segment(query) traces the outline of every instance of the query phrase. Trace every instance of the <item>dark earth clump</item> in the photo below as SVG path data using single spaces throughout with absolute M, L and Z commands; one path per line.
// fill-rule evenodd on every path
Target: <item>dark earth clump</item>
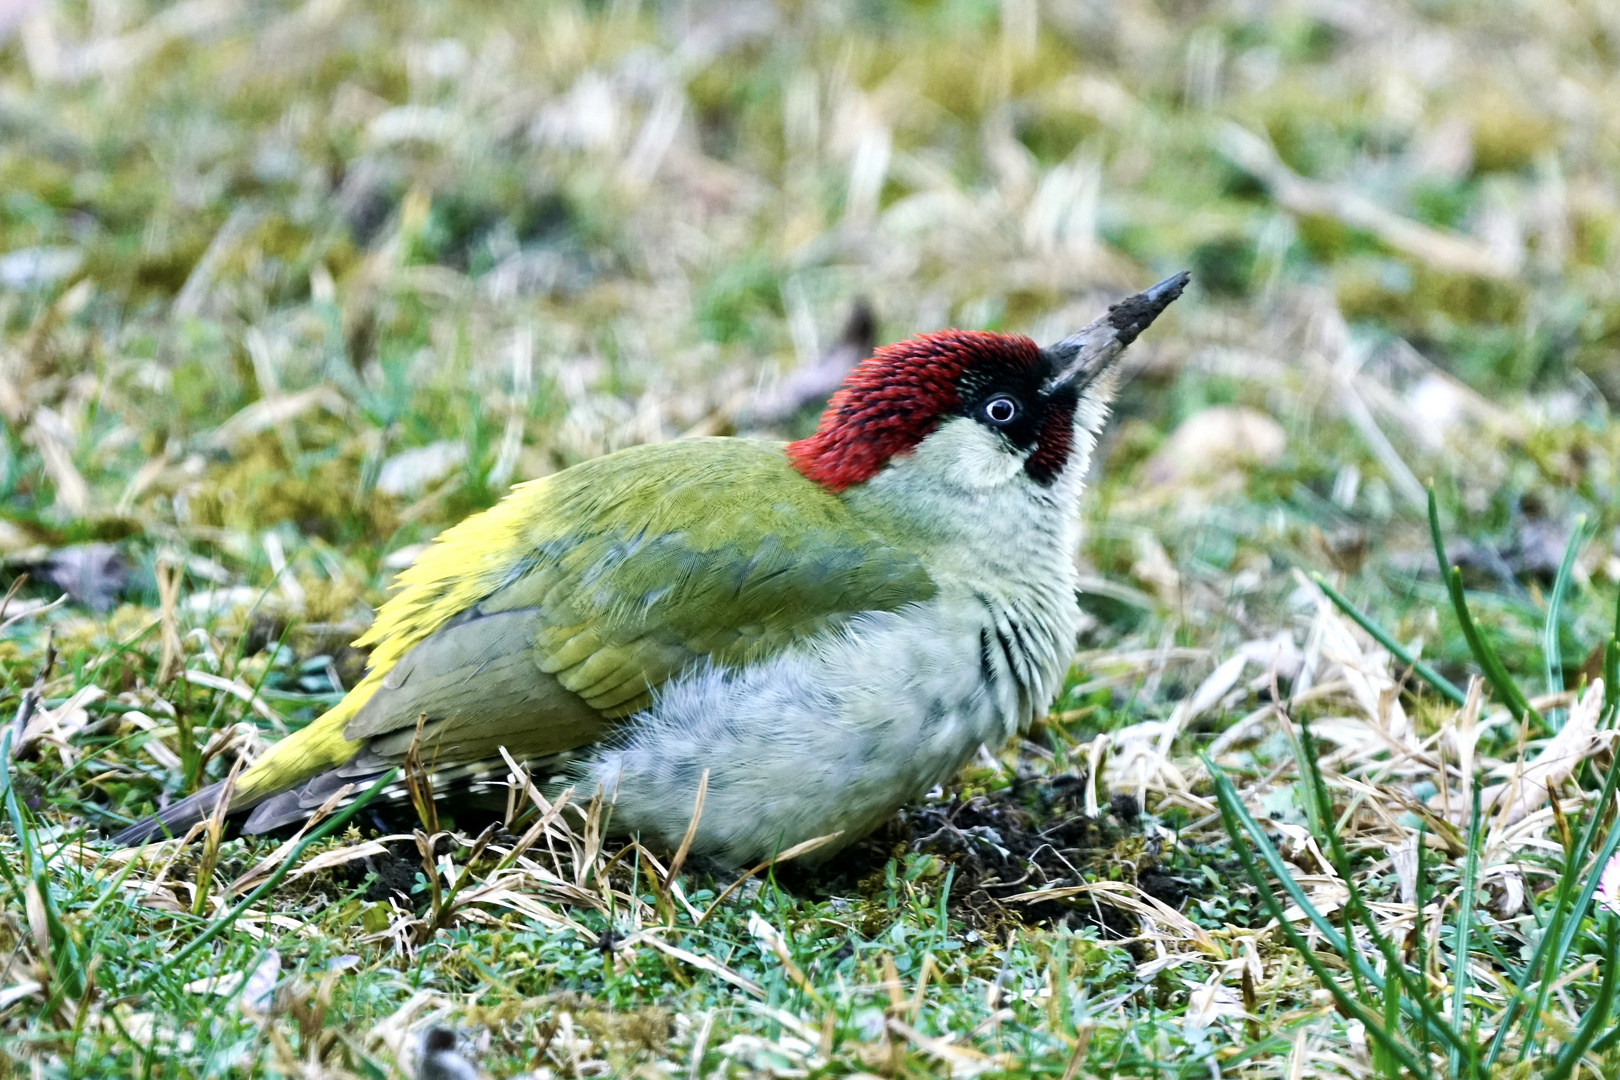
M 351 886 L 366 885 L 362 898 L 368 902 L 383 902 L 391 897 L 409 904 L 412 897 L 412 887 L 423 868 L 421 857 L 411 842 L 395 841 L 385 845 L 384 853 L 340 865 L 334 870 L 335 877 Z
M 1125 881 L 1179 911 L 1202 877 L 1197 868 L 1167 863 L 1163 833 L 1153 834 L 1132 795 L 1118 793 L 1095 819 L 1084 814 L 1085 778 L 1069 775 L 1049 777 L 1023 776 L 1004 790 L 966 795 L 957 793 L 900 813 L 885 827 L 819 870 L 791 871 L 789 876 L 815 888 L 836 890 L 853 881 L 864 894 L 880 890 L 887 861 L 910 854 L 936 855 L 952 872 L 948 911 L 982 934 L 999 936 L 1014 926 L 1096 926 L 1109 938 L 1131 938 L 1141 933 L 1138 918 L 1096 896 L 1081 894 L 1025 903 L 1015 898 L 1030 892 L 1058 890 L 1102 880 Z

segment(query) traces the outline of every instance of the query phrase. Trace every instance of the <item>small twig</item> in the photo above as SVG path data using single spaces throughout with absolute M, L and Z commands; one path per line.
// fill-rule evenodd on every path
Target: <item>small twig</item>
M 12 737 L 8 747 L 8 755 L 12 746 L 20 748 L 24 733 L 43 696 L 43 690 L 57 659 L 57 653 L 54 643 L 54 629 L 48 631 L 45 660 L 33 684 L 23 695 L 13 722 Z M 0 761 L 0 766 L 6 764 Z
M 29 580 L 29 575 L 23 571 L 12 582 L 3 597 L 0 597 L 0 629 L 7 625 L 4 620 L 5 613 L 11 601 L 24 584 Z

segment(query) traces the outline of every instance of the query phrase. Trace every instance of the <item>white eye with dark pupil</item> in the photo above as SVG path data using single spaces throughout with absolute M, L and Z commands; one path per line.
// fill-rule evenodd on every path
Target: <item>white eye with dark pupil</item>
M 987 402 L 984 408 L 984 414 L 992 423 L 1003 424 L 1010 422 L 1017 415 L 1017 405 L 1013 400 L 1007 397 L 996 397 Z

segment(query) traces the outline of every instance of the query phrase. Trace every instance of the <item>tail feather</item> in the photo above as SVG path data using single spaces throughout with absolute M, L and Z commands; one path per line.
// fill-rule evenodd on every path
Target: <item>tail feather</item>
M 351 793 L 338 806 L 346 805 L 391 767 L 388 762 L 373 758 L 323 773 L 300 785 L 265 800 L 256 807 L 243 824 L 243 834 L 258 834 L 303 821 L 346 785 L 352 785 Z M 465 797 L 477 797 L 507 789 L 509 767 L 503 758 L 494 758 L 429 771 L 429 785 L 440 795 L 454 791 Z M 410 801 L 409 789 L 401 777 L 385 787 L 377 796 L 381 803 L 400 803 Z M 571 756 L 565 753 L 532 760 L 525 764 L 532 774 L 544 774 L 563 766 Z M 543 787 L 556 787 L 554 782 L 541 781 Z
M 251 810 L 314 775 L 315 779 L 351 760 L 359 746 L 342 739 L 343 726 L 379 686 L 381 674 L 375 670 L 340 702 L 307 727 L 275 745 L 239 776 L 229 813 Z M 214 810 L 222 783 L 213 784 L 120 831 L 113 841 L 122 846 L 132 846 L 163 837 L 182 835 L 198 822 L 207 818 Z
M 244 822 L 242 831 L 246 834 L 259 834 L 304 820 L 347 784 L 353 786 L 350 797 L 357 795 L 388 767 L 384 765 L 368 775 L 346 768 L 336 769 L 321 773 L 300 786 L 287 790 L 260 803 Z M 385 789 L 381 794 L 388 801 L 391 792 Z
M 224 782 L 220 781 L 208 786 L 127 827 L 114 836 L 113 842 L 124 847 L 134 846 L 169 836 L 182 836 L 194 825 L 205 820 L 213 813 Z
M 243 803 L 240 793 L 230 808 L 231 814 L 252 810 L 242 827 L 243 834 L 257 835 L 305 820 L 346 784 L 354 786 L 344 806 L 391 766 L 388 762 L 364 754 L 351 763 L 319 774 L 296 787 Z M 182 836 L 194 825 L 213 814 L 223 782 L 213 784 L 124 829 L 113 837 L 113 843 L 128 847 L 171 836 Z M 453 791 L 473 797 L 506 788 L 509 767 L 502 758 L 431 770 L 428 782 L 441 794 Z M 538 779 L 564 767 L 572 755 L 566 753 L 531 760 L 525 765 Z M 404 780 L 397 780 L 379 793 L 381 802 L 405 802 L 410 798 Z M 555 788 L 561 776 L 539 781 L 544 788 Z

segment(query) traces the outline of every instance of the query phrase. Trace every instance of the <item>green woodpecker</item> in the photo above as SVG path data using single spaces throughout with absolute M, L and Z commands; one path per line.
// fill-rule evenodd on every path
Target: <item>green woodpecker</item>
M 704 437 L 627 449 L 517 487 L 501 503 L 444 532 L 408 570 L 358 646 L 371 648 L 369 672 L 331 711 L 276 745 L 239 776 L 229 807 L 253 834 L 305 819 L 346 784 L 361 785 L 402 761 L 411 745 L 446 783 L 504 783 L 503 749 L 535 774 L 608 799 L 613 827 L 673 848 L 687 831 L 703 773 L 709 779 L 691 850 L 725 863 L 749 863 L 814 837 L 841 834 L 821 855 L 870 831 L 898 808 L 949 778 L 983 743 L 995 749 L 1050 706 L 1070 662 L 1079 620 L 1075 570 L 1081 486 L 1115 389 L 1114 360 L 1184 289 L 1184 272 L 1118 304 L 1085 329 L 1043 350 L 1025 336 L 946 330 L 881 348 L 849 372 L 812 436 L 796 442 Z M 125 845 L 189 827 L 215 808 L 218 784 L 175 803 L 118 835 Z

